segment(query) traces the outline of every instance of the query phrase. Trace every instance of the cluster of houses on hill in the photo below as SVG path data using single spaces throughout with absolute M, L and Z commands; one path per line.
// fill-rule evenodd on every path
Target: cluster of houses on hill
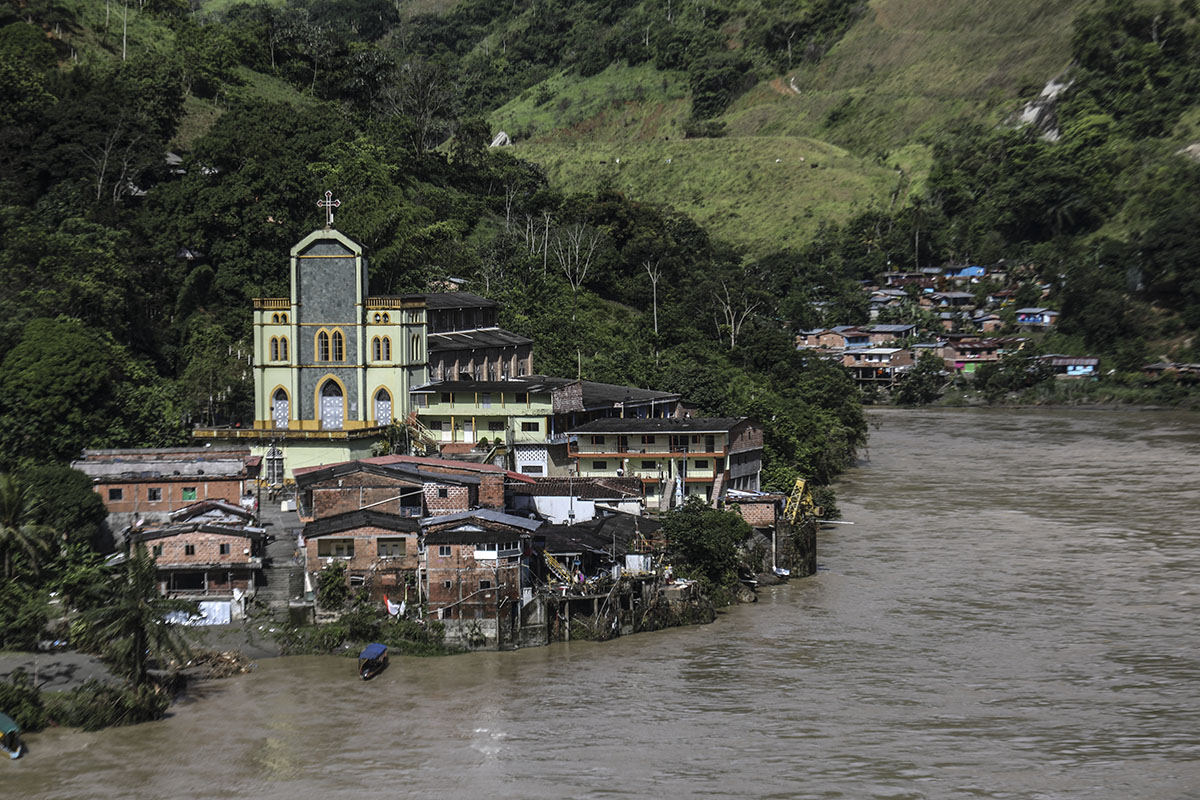
M 983 287 L 1005 285 L 1009 275 L 1003 270 L 971 265 L 884 273 L 878 282 L 866 286 L 871 324 L 845 325 L 801 331 L 796 338 L 796 348 L 843 363 L 856 383 L 866 386 L 892 387 L 926 352 L 941 358 L 947 373 L 970 375 L 981 365 L 1023 350 L 1029 338 L 1018 334 L 1051 331 L 1060 317 L 1057 311 L 1043 307 L 1012 308 L 1017 289 L 1009 288 L 991 290 Z M 1098 357 L 1051 354 L 1040 356 L 1056 375 L 1074 378 L 1094 377 L 1099 373 Z M 931 322 L 924 325 L 874 322 L 898 314 L 905 308 L 925 310 Z
M 694 498 L 712 507 L 739 507 L 772 557 L 763 570 L 794 563 L 780 556 L 774 534 L 785 497 L 760 491 L 764 431 L 748 418 L 696 416 L 680 394 L 534 373 L 532 340 L 499 328 L 496 302 L 462 291 L 390 296 L 369 296 L 366 259 L 360 245 L 329 226 L 306 237 L 291 250 L 291 295 L 253 301 L 255 422 L 195 429 L 196 447 L 155 450 L 92 450 L 72 465 L 89 476 L 125 541 L 146 544 L 157 560 L 162 592 L 198 599 L 209 622 L 240 619 L 255 598 L 275 606 L 311 606 L 321 571 L 333 564 L 344 564 L 347 583 L 364 589 L 395 613 L 422 612 L 445 622 L 452 641 L 501 647 L 559 639 L 578 608 L 611 616 L 614 631 L 636 629 L 648 606 L 669 595 L 685 601 L 688 584 L 670 581 L 665 566 L 655 560 L 656 515 Z M 272 562 L 257 511 L 266 500 L 282 500 L 296 549 L 286 563 Z M 800 572 L 816 568 L 809 551 L 800 556 Z

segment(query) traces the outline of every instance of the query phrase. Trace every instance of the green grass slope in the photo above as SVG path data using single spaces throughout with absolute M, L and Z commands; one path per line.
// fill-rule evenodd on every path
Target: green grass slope
M 1079 11 L 1093 3 L 1087 0 L 872 0 L 866 13 L 818 65 L 800 68 L 756 88 L 736 102 L 726 116 L 731 131 L 744 135 L 801 135 L 832 141 L 858 152 L 883 152 L 932 134 L 952 119 L 964 117 L 987 122 L 1000 122 L 1068 66 L 1073 21 Z
M 897 171 L 859 158 L 834 145 L 793 137 L 732 137 L 717 139 L 686 139 L 639 141 L 548 141 L 517 144 L 515 154 L 543 165 L 555 185 L 573 191 L 591 191 L 606 182 L 635 199 L 669 205 L 708 226 L 715 235 L 759 253 L 802 245 L 810 240 L 820 220 L 841 220 L 874 204 L 886 206 L 901 180 Z

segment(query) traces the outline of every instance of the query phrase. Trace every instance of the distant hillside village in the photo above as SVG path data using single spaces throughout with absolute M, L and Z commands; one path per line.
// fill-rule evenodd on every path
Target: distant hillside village
M 1005 355 L 1021 352 L 1031 339 L 1021 333 L 1044 333 L 1053 329 L 1059 318 L 1058 310 L 1037 306 L 1015 307 L 1019 290 L 1006 269 L 977 266 L 929 267 L 912 272 L 885 272 L 877 283 L 864 285 L 872 324 L 844 325 L 801 331 L 796 338 L 796 347 L 841 362 L 859 386 L 890 390 L 910 371 L 925 352 L 942 360 L 946 374 L 971 376 L 979 366 L 1000 361 Z M 1099 357 L 1045 354 L 1036 357 L 1055 375 L 1067 378 L 1090 378 L 1099 375 Z M 921 323 L 889 323 L 882 320 L 898 318 L 921 319 Z M 1036 288 L 1039 296 L 1049 289 Z
M 744 547 L 760 578 L 815 572 L 814 528 L 792 525 L 817 511 L 802 485 L 790 496 L 760 491 L 764 432 L 751 418 L 697 416 L 679 394 L 535 374 L 534 341 L 497 327 L 497 303 L 462 291 L 370 297 L 363 248 L 330 225 L 291 248 L 291 296 L 254 300 L 254 423 L 195 429 L 195 447 L 152 450 L 88 450 L 72 466 L 90 476 L 123 542 L 145 544 L 155 558 L 162 593 L 199 601 L 206 625 L 237 621 L 258 606 L 308 616 L 328 571 L 398 616 L 420 608 L 446 626 L 447 640 L 466 646 L 515 647 L 570 637 L 573 618 L 612 620 L 610 634 L 652 628 L 698 599 L 694 582 L 675 580 L 662 558 L 659 514 L 678 507 L 736 509 L 754 532 Z

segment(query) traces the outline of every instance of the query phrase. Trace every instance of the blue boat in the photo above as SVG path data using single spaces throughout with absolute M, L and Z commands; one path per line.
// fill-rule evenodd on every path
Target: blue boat
M 368 680 L 376 676 L 388 666 L 388 654 L 387 647 L 380 643 L 371 643 L 364 648 L 359 655 L 358 664 L 359 673 L 362 680 Z
M 23 754 L 24 748 L 20 738 L 20 730 L 18 725 L 7 715 L 0 713 L 0 750 L 9 755 L 10 759 L 17 759 Z

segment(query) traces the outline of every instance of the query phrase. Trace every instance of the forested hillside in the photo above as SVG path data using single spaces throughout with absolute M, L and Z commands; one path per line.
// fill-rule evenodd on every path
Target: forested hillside
M 0 449 L 6 466 L 68 458 L 85 445 L 154 445 L 183 441 L 191 424 L 249 419 L 249 298 L 284 291 L 288 247 L 320 222 L 313 201 L 329 188 L 343 200 L 338 227 L 370 248 L 374 292 L 419 290 L 449 275 L 506 304 L 503 325 L 537 339 L 539 370 L 681 391 L 708 410 L 756 416 L 768 423 L 769 482 L 780 487 L 798 472 L 827 480 L 848 463 L 866 433 L 856 393 L 841 368 L 801 358 L 791 338 L 798 327 L 866 321 L 860 282 L 886 269 L 964 262 L 1020 264 L 1030 289 L 1063 311 L 1057 349 L 1113 355 L 1123 371 L 1156 356 L 1196 360 L 1200 283 L 1194 243 L 1200 166 L 1182 149 L 1199 140 L 1200 24 L 1193 1 L 952 3 L 826 0 L 673 0 L 396 3 L 374 0 L 255 3 L 158 0 L 122 6 L 91 0 L 8 2 L 0 10 L 0 154 L 0 346 Z M 1035 126 L 1017 126 L 1014 115 L 1054 77 L 1065 87 Z M 487 147 L 500 127 L 516 139 L 516 147 Z

